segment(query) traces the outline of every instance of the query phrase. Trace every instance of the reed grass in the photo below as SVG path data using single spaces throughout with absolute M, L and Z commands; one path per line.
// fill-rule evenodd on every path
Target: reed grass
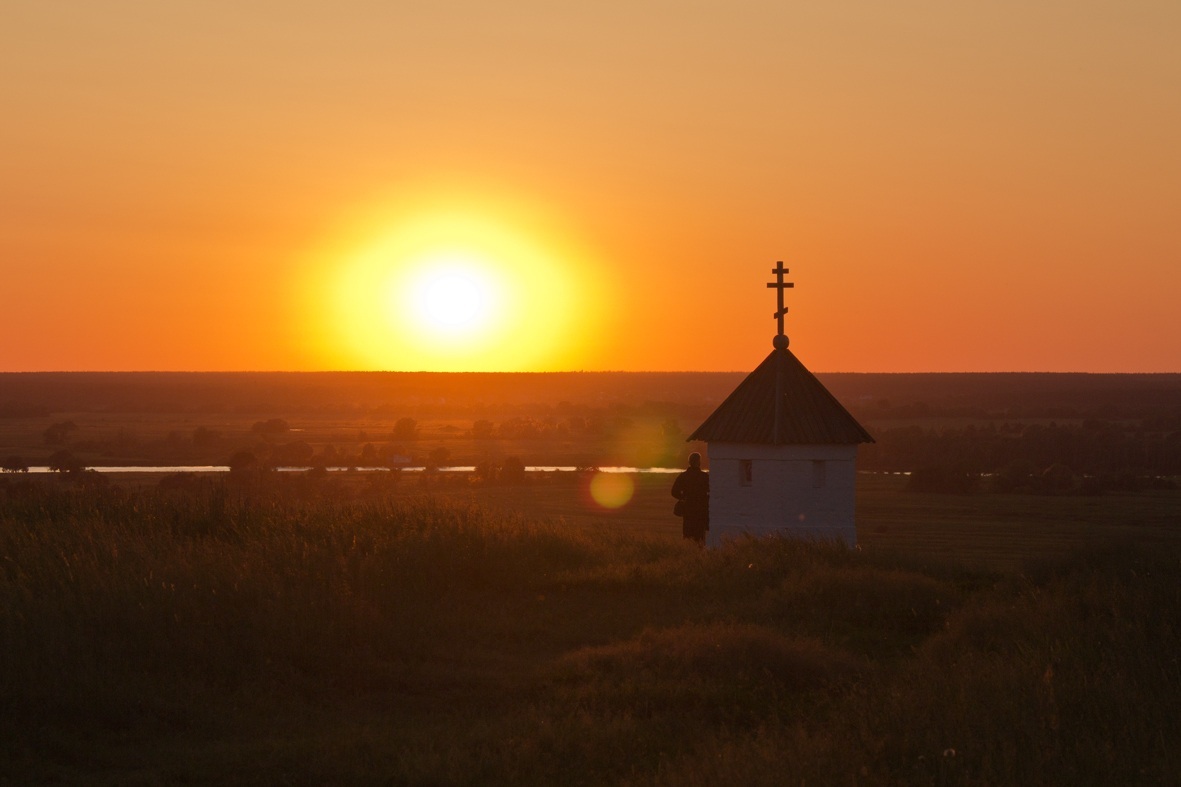
M 1175 783 L 1181 780 L 1181 553 L 1175 548 L 1106 547 L 1010 574 L 986 573 L 815 543 L 746 539 L 709 552 L 676 540 L 575 528 L 456 500 L 381 496 L 344 500 L 275 494 L 215 484 L 170 491 L 76 488 L 48 483 L 4 487 L 0 495 L 0 777 L 12 783 L 443 784 L 1046 784 Z

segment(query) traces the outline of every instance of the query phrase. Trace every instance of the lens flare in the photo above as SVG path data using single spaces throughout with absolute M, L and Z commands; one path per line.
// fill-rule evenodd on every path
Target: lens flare
M 628 504 L 634 495 L 635 489 L 634 479 L 629 474 L 596 472 L 590 480 L 589 488 L 591 499 L 600 507 L 610 510 L 618 509 Z

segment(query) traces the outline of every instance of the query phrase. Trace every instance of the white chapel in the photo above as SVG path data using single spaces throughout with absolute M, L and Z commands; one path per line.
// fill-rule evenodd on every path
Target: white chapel
M 707 542 L 711 547 L 743 534 L 844 540 L 850 547 L 856 544 L 855 509 L 856 452 L 859 444 L 874 442 L 869 434 L 789 349 L 784 329 L 784 290 L 793 286 L 782 279 L 787 272 L 781 261 L 772 272 L 778 279 L 767 287 L 778 289 L 778 327 L 771 353 L 687 439 L 706 442 L 710 471 L 710 528 Z

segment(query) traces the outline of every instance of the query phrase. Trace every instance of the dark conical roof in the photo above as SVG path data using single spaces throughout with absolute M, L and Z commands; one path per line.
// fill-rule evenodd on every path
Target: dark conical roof
M 775 349 L 690 436 L 689 440 L 777 445 L 798 444 L 855 444 L 875 441 L 821 383 L 785 346 Z

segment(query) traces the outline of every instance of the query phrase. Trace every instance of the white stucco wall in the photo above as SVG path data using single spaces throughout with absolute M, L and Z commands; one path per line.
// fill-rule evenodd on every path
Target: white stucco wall
M 710 530 L 707 543 L 718 546 L 724 539 L 747 533 L 758 535 L 775 534 L 807 538 L 841 538 L 852 547 L 856 542 L 855 513 L 856 445 L 808 445 L 774 446 L 712 442 L 707 447 L 710 472 Z M 749 486 L 744 483 L 743 462 L 750 462 Z

